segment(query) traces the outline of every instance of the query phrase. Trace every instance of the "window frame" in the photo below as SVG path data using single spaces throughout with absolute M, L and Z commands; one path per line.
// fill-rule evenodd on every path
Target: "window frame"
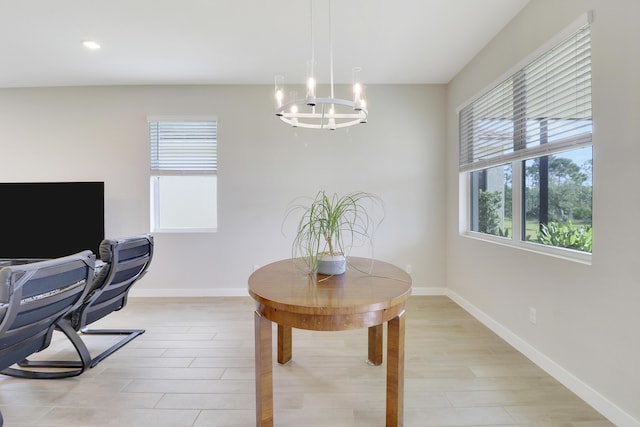
M 217 184 L 218 168 L 217 164 L 218 150 L 218 134 L 219 122 L 217 116 L 213 115 L 204 115 L 200 116 L 148 116 L 147 120 L 149 136 L 148 137 L 150 153 L 149 161 L 150 181 L 150 229 L 152 233 L 214 233 L 218 231 L 218 220 L 217 216 L 218 204 L 218 193 Z M 200 122 L 211 122 L 215 123 L 214 147 L 215 152 L 212 168 L 191 169 L 189 168 L 172 168 L 166 169 L 153 167 L 153 153 L 151 133 L 151 125 L 158 122 L 171 122 L 175 123 Z M 216 178 L 215 199 L 215 208 L 216 214 L 215 227 L 184 227 L 172 228 L 160 226 L 160 217 L 161 213 L 160 200 L 160 180 L 162 176 L 167 177 L 196 176 L 212 176 Z
M 567 248 L 552 246 L 525 240 L 523 233 L 525 169 L 524 164 L 527 160 L 566 152 L 586 147 L 593 147 L 592 130 L 588 141 L 581 137 L 575 138 L 570 137 L 547 152 L 544 147 L 536 147 L 526 156 L 518 153 L 522 140 L 513 140 L 513 153 L 502 155 L 498 161 L 484 161 L 470 162 L 463 166 L 463 151 L 460 151 L 459 190 L 459 235 L 470 238 L 555 257 L 591 265 L 592 253 L 584 252 Z M 509 238 L 472 230 L 471 200 L 472 184 L 472 172 L 482 170 L 510 163 L 512 170 L 512 228 Z M 489 93 L 510 78 L 515 86 L 518 76 L 529 64 L 546 54 L 584 27 L 591 25 L 593 15 L 589 11 L 548 42 L 504 74 L 486 89 L 478 93 L 475 97 L 461 105 L 456 111 L 459 119 L 459 137 L 462 142 L 463 132 L 462 111 Z M 527 123 L 515 123 L 521 116 L 513 113 L 515 130 L 526 128 Z M 593 116 L 590 123 L 593 127 Z

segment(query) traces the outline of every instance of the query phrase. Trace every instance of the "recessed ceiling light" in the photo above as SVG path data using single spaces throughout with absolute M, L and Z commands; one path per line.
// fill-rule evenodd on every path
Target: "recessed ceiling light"
M 102 47 L 96 42 L 91 40 L 84 40 L 82 43 L 84 47 L 90 50 L 98 50 Z

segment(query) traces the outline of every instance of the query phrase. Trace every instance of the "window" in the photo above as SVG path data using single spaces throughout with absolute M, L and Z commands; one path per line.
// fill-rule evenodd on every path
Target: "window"
M 151 231 L 156 232 L 212 232 L 217 230 L 217 120 L 165 120 L 149 119 L 150 140 L 151 190 Z
M 470 217 L 471 221 L 470 230 L 503 237 L 508 237 L 512 226 L 512 170 L 511 163 L 490 168 L 471 172 L 471 205 Z
M 592 131 L 590 29 L 587 24 L 465 107 L 460 112 L 460 149 L 459 166 L 462 186 L 468 196 L 467 213 L 461 216 L 468 220 L 465 230 L 506 239 L 517 245 L 530 243 L 590 253 L 592 226 Z

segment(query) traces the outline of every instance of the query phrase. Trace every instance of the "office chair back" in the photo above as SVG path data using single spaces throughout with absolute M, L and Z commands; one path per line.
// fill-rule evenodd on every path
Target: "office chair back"
M 85 328 L 92 323 L 115 311 L 122 309 L 126 304 L 129 291 L 133 284 L 145 275 L 152 259 L 154 242 L 151 235 L 145 234 L 121 239 L 104 239 L 100 246 L 100 258 L 104 265 L 98 273 L 84 302 L 81 307 L 74 311 L 71 322 L 76 330 Z
M 28 356 L 49 346 L 57 322 L 75 308 L 81 304 L 88 291 L 88 285 L 93 280 L 95 257 L 91 251 L 84 251 L 77 254 L 51 260 L 0 268 L 0 370 L 4 370 L 13 364 L 21 361 Z

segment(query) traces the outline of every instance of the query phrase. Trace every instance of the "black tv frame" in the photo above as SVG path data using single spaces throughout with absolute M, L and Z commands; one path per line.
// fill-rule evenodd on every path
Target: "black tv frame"
M 0 260 L 27 261 L 41 259 L 50 259 L 68 255 L 89 249 L 98 255 L 100 242 L 104 239 L 104 182 L 96 181 L 79 181 L 77 182 L 0 182 Z

